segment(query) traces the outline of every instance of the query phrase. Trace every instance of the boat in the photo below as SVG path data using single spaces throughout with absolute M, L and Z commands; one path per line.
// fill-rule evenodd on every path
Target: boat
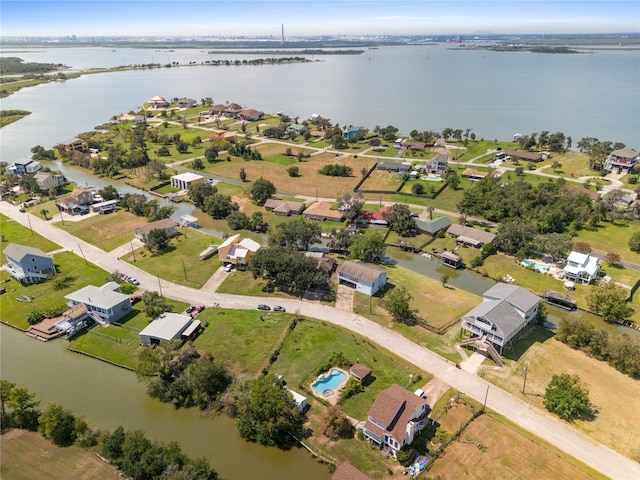
M 217 245 L 210 245 L 210 246 L 206 248 L 203 252 L 200 253 L 199 257 L 200 261 L 204 260 L 210 257 L 217 252 L 219 246 Z

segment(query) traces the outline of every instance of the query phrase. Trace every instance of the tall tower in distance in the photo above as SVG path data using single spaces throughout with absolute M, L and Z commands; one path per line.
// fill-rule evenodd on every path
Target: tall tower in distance
M 285 42 L 284 28 L 284 24 L 281 24 L 281 44 L 284 44 Z

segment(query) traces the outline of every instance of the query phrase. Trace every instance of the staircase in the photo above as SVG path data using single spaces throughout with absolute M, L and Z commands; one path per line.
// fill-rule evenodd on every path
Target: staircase
M 485 334 L 480 337 L 474 337 L 463 341 L 458 345 L 463 346 L 474 345 L 477 349 L 488 353 L 491 357 L 500 367 L 504 366 L 504 362 L 503 362 L 499 353 L 491 343 L 487 339 Z

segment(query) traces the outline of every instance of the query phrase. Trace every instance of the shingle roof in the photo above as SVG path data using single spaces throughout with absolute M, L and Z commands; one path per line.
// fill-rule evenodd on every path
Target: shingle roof
M 638 152 L 631 148 L 625 148 L 617 150 L 611 152 L 611 156 L 612 155 L 625 158 L 634 158 L 638 156 Z
M 144 224 L 136 228 L 136 231 L 140 231 L 142 233 L 148 235 L 152 230 L 156 229 L 160 229 L 164 230 L 173 227 L 175 227 L 179 224 L 172 219 L 168 218 L 145 224 Z
M 359 260 L 350 260 L 346 261 L 338 267 L 338 273 L 372 284 L 381 274 L 386 272 L 383 268 L 375 264 L 363 262 Z
M 362 364 L 354 364 L 350 369 L 350 373 L 360 379 L 363 379 L 370 374 L 371 374 L 372 370 L 368 367 Z
M 419 405 L 425 403 L 423 399 L 397 384 L 394 384 L 389 387 L 380 393 L 369 409 L 368 416 L 376 420 L 381 424 L 389 425 L 386 430 L 381 429 L 379 426 L 370 421 L 366 422 L 365 428 L 378 433 L 385 431 L 389 433 L 400 443 L 405 437 L 407 423 L 411 420 L 414 412 Z
M 416 224 L 419 229 L 425 232 L 430 234 L 434 234 L 441 230 L 446 228 L 453 223 L 450 218 L 442 216 L 444 217 L 433 218 L 435 219 L 427 221 L 421 220 L 416 220 Z
M 446 230 L 450 235 L 454 235 L 464 237 L 475 240 L 482 243 L 491 243 L 495 238 L 495 234 L 470 227 L 462 225 L 457 224 L 453 224 Z
M 52 259 L 53 257 L 49 254 L 43 252 L 39 249 L 32 247 L 22 245 L 18 244 L 10 243 L 5 247 L 4 252 L 5 256 L 9 257 L 13 260 L 17 262 L 21 262 L 24 257 L 29 254 L 35 256 L 44 257 Z
M 86 286 L 81 289 L 66 295 L 64 298 L 71 300 L 78 303 L 84 303 L 98 308 L 109 309 L 129 298 L 129 296 L 115 290 L 120 286 L 116 283 L 110 282 L 100 287 L 98 287 L 91 285 Z
M 515 307 L 523 311 L 527 311 L 539 302 L 540 298 L 525 288 L 501 282 L 495 285 L 485 292 L 483 296 L 486 299 L 504 300 Z
M 317 202 L 306 208 L 304 215 L 320 216 L 336 220 L 342 220 L 344 217 L 343 213 L 336 210 L 332 210 L 330 204 L 326 202 Z

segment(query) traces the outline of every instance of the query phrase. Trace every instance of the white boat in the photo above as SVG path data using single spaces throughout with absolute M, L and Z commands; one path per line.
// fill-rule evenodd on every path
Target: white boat
M 199 257 L 200 261 L 204 260 L 210 257 L 217 252 L 218 248 L 218 245 L 211 245 L 206 249 L 200 253 Z

